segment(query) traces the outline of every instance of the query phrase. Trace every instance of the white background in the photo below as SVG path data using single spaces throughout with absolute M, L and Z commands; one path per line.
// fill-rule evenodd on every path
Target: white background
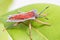
M 13 1 L 9 9 L 9 11 L 11 11 L 24 6 L 31 4 L 38 3 L 48 3 L 58 5 L 60 6 L 60 0 L 13 0 Z

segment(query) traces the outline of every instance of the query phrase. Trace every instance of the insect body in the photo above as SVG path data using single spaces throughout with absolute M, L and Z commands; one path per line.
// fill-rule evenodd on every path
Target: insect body
M 37 17 L 37 13 L 36 15 L 35 10 L 29 12 L 16 14 L 9 16 L 7 21 L 10 22 L 22 22 L 27 20 L 34 19 Z
M 10 22 L 17 22 L 12 26 L 16 26 L 20 23 L 23 23 L 24 21 L 31 20 L 33 20 L 39 23 L 45 24 L 48 25 L 48 23 L 44 22 L 41 21 L 36 18 L 39 18 L 40 16 L 43 12 L 44 11 L 46 11 L 44 10 L 48 8 L 47 6 L 43 11 L 42 10 L 40 14 L 38 14 L 37 15 L 36 10 L 34 10 L 27 12 L 17 14 L 11 15 L 9 16 L 7 21 Z M 30 40 L 32 40 L 31 33 L 31 25 L 30 21 L 29 21 L 28 25 L 29 23 L 29 30 Z

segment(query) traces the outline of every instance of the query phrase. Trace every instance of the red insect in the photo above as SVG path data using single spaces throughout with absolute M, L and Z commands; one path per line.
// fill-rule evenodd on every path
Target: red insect
M 32 11 L 30 12 L 29 12 L 22 14 L 15 15 L 10 17 L 9 19 L 12 20 L 22 20 L 30 18 L 35 17 L 35 13 Z
M 11 15 L 9 16 L 7 21 L 10 22 L 22 22 L 27 20 L 34 19 L 37 17 L 37 13 L 36 15 L 35 10 L 32 11 L 24 13 L 22 13 Z
M 31 11 L 23 13 L 16 14 L 9 16 L 7 21 L 10 22 L 16 22 L 13 26 L 19 25 L 18 24 L 23 22 L 27 20 L 28 20 L 32 20 L 32 19 L 37 22 L 40 23 L 49 25 L 48 24 L 48 23 L 43 22 L 37 19 L 38 18 L 40 18 L 43 11 L 45 11 L 45 9 L 49 8 L 47 7 L 42 11 L 40 12 L 42 13 L 38 14 L 37 15 L 36 10 Z M 30 40 L 32 40 L 31 33 L 31 25 L 30 21 L 29 21 L 28 25 L 29 23 L 29 30 L 30 36 Z M 45 14 L 44 16 L 46 16 Z M 45 19 L 47 19 L 46 17 Z M 42 14 L 42 16 L 43 16 L 43 15 Z

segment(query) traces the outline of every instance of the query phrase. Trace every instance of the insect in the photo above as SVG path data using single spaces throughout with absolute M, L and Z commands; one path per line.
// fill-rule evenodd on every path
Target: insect
M 32 26 L 30 20 L 33 20 L 39 23 L 40 23 L 44 24 L 49 25 L 47 22 L 43 22 L 37 19 L 38 18 L 42 17 L 40 16 L 49 6 L 44 9 L 38 14 L 37 15 L 36 10 L 34 10 L 27 12 L 17 14 L 11 15 L 9 16 L 7 22 L 17 22 L 12 26 L 17 26 L 19 24 L 25 22 L 23 21 L 28 21 L 29 29 L 29 34 L 30 40 L 32 40 L 32 39 L 31 35 L 32 37 L 31 32 Z M 47 14 L 43 15 L 42 16 L 47 16 L 45 15 Z M 48 21 L 48 18 L 44 18 L 47 19 Z

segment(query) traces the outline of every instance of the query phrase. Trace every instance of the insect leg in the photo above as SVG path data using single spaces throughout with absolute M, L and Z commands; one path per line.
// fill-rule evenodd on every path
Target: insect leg
M 32 32 L 31 34 L 32 26 L 30 22 L 29 21 L 29 34 L 30 40 L 32 40 Z M 22 23 L 27 26 L 28 26 L 26 23 Z
M 20 22 L 16 22 L 13 26 L 17 26 Z
M 44 24 L 49 25 L 47 22 L 43 22 L 37 19 L 35 19 L 36 22 Z
M 49 19 L 47 17 L 46 18 L 47 14 L 42 14 L 42 17 L 47 20 Z
M 32 40 L 31 30 L 32 28 L 30 27 L 32 27 L 30 22 L 29 24 L 29 32 L 30 40 Z
M 18 26 L 16 25 L 20 24 L 20 22 L 16 22 L 13 26 Z M 4 31 L 10 27 L 7 27 L 2 30 L 3 31 Z

